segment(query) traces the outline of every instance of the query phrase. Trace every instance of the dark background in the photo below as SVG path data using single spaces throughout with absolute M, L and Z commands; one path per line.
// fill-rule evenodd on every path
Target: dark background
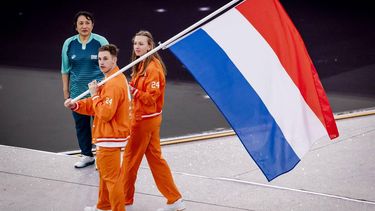
M 75 13 L 80 10 L 86 10 L 92 12 L 95 18 L 95 24 L 93 32 L 105 36 L 112 43 L 118 45 L 121 51 L 119 65 L 122 67 L 128 64 L 131 47 L 131 37 L 142 28 L 152 32 L 156 41 L 163 42 L 230 1 L 226 0 L 195 0 L 191 1 L 169 0 L 106 1 L 84 0 L 46 1 L 22 1 L 16 0 L 3 3 L 0 15 L 1 25 L 1 38 L 0 65 L 5 65 L 42 68 L 48 70 L 59 71 L 61 50 L 64 40 L 76 33 L 73 27 L 73 18 Z M 375 63 L 375 45 L 373 40 L 375 36 L 374 24 L 375 18 L 374 7 L 370 5 L 370 1 L 359 0 L 346 2 L 333 0 L 321 1 L 312 1 L 282 0 L 281 2 L 300 32 L 306 44 L 307 48 L 321 78 L 327 77 L 348 71 Z M 190 76 L 168 50 L 161 52 L 167 64 L 170 79 L 192 80 Z M 209 11 L 198 11 L 199 7 L 210 7 Z M 159 13 L 155 11 L 163 7 L 167 12 Z

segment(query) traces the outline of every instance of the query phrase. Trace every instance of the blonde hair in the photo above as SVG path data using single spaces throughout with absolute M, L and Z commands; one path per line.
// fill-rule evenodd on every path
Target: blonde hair
M 132 67 L 132 72 L 131 76 L 133 77 L 139 74 L 142 75 L 145 73 L 147 67 L 152 60 L 156 58 L 157 59 L 159 60 L 163 69 L 164 74 L 166 75 L 167 72 L 166 67 L 160 56 L 156 51 L 155 53 L 154 53 L 146 58 L 143 62 L 144 63 L 143 66 L 142 70 L 139 70 L 139 66 L 140 66 L 142 62 L 141 62 L 137 64 Z M 138 32 L 137 32 L 133 38 L 132 41 L 133 44 L 136 36 L 143 36 L 147 37 L 147 42 L 151 47 L 152 50 L 153 48 L 154 50 L 155 46 L 154 40 L 152 34 L 148 31 L 142 30 Z M 131 62 L 132 62 L 138 58 L 139 58 L 135 53 L 133 47 L 131 58 Z

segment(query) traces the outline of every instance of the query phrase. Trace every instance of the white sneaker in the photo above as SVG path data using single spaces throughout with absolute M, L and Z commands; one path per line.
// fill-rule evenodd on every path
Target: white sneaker
M 105 210 L 99 209 L 95 206 L 91 207 L 86 207 L 85 206 L 84 211 L 112 211 L 110 210 Z
M 182 199 L 180 199 L 178 200 L 172 204 L 167 204 L 164 208 L 160 208 L 156 211 L 181 211 L 186 209 L 185 203 L 184 203 Z
M 76 162 L 74 166 L 76 167 L 74 168 L 83 168 L 87 166 L 91 165 L 95 163 L 95 158 L 93 157 L 82 155 L 82 158 L 81 156 L 80 161 Z

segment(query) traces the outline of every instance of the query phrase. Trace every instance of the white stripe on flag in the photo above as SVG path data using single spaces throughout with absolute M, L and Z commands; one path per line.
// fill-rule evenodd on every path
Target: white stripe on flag
M 202 27 L 217 43 L 221 47 L 251 85 L 260 97 L 279 126 L 285 137 L 295 152 L 300 158 L 309 150 L 312 143 L 323 136 L 327 136 L 327 132 L 322 124 L 306 103 L 295 85 L 279 61 L 277 56 L 269 45 L 254 27 L 236 9 L 232 9 L 220 17 L 214 20 Z

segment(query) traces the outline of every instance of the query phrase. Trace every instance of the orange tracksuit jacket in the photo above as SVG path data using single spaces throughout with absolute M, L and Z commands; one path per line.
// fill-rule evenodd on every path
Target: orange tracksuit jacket
M 131 82 L 137 90 L 133 93 L 132 110 L 132 115 L 136 120 L 140 120 L 146 118 L 154 117 L 159 115 L 162 113 L 162 109 L 164 102 L 165 78 L 160 61 L 154 58 L 149 64 L 146 71 L 144 75 L 138 75 L 132 78 Z M 138 68 L 143 69 L 143 64 Z
M 126 77 L 122 74 L 120 74 L 100 87 L 98 95 L 78 101 L 74 110 L 78 113 L 93 116 L 95 117 L 92 128 L 92 141 L 96 146 L 109 147 L 124 147 L 126 142 L 130 135 L 130 129 L 129 108 L 130 104 L 129 95 Z M 110 71 L 110 75 L 111 75 L 120 69 L 117 67 Z
M 99 173 L 99 194 L 97 208 L 104 210 L 125 211 L 124 202 L 123 175 L 121 172 L 121 147 L 124 147 L 130 135 L 130 120 L 129 115 L 130 97 L 126 78 L 122 73 L 107 82 L 100 88 L 97 95 L 77 102 L 76 107 L 74 111 L 83 114 L 94 116 L 94 120 L 92 132 L 93 143 L 97 146 L 96 160 Z M 110 71 L 108 76 L 118 71 L 118 66 Z
M 181 196 L 174 182 L 169 166 L 162 156 L 160 144 L 160 129 L 162 117 L 161 116 L 164 100 L 165 78 L 161 64 L 158 59 L 153 59 L 146 68 L 145 74 L 133 76 L 131 83 L 136 90 L 133 92 L 131 128 L 131 137 L 125 149 L 123 165 L 123 169 L 125 169 L 124 185 L 125 201 L 125 205 L 133 204 L 135 188 L 134 184 L 136 180 L 138 170 L 143 157 L 145 154 L 156 184 L 159 190 L 167 199 L 167 203 L 170 204 L 178 200 Z M 143 65 L 139 65 L 141 71 Z

